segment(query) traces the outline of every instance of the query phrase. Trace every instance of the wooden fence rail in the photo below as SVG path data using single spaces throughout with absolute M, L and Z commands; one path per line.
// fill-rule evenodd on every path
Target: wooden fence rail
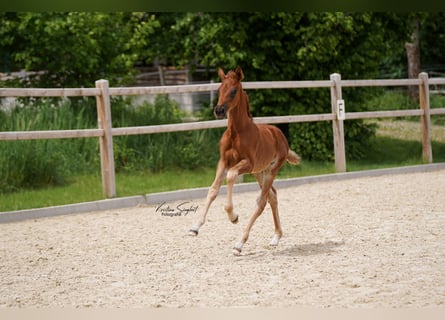
M 333 128 L 335 161 L 337 173 L 346 171 L 346 164 L 343 123 L 347 120 L 373 118 L 412 116 L 417 116 L 421 117 L 422 133 L 422 156 L 425 163 L 432 163 L 432 154 L 430 133 L 431 129 L 430 115 L 445 115 L 445 107 L 441 108 L 430 109 L 429 92 L 430 85 L 445 85 L 445 78 L 439 78 L 429 79 L 427 73 L 421 73 L 417 79 L 342 80 L 340 74 L 332 74 L 330 80 L 302 81 L 244 82 L 243 89 L 288 89 L 311 88 L 329 88 L 331 93 L 331 113 L 304 115 L 292 115 L 254 118 L 256 123 L 268 123 L 272 124 L 325 121 L 332 121 Z M 0 88 L 0 97 L 63 97 L 86 96 L 96 97 L 96 101 L 98 117 L 98 129 L 0 132 L 0 140 L 21 140 L 98 137 L 100 142 L 102 182 L 104 195 L 109 198 L 116 196 L 113 144 L 113 136 L 146 134 L 218 128 L 227 126 L 227 120 L 202 121 L 198 122 L 132 127 L 112 128 L 110 96 L 148 95 L 159 94 L 201 92 L 212 92 L 218 89 L 219 83 L 191 85 L 144 87 L 109 88 L 107 80 L 97 80 L 95 88 L 38 89 L 32 88 L 21 89 L 15 88 Z M 342 87 L 368 87 L 371 86 L 419 86 L 419 109 L 365 112 L 345 112 L 347 105 L 342 97 Z

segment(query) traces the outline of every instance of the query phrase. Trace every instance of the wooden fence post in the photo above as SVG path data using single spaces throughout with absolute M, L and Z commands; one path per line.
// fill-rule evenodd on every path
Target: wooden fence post
M 422 155 L 424 163 L 432 163 L 432 154 L 431 137 L 430 133 L 431 129 L 430 110 L 429 87 L 428 74 L 424 72 L 419 74 L 419 79 L 423 80 L 419 87 L 419 96 L 420 108 L 425 112 L 421 115 L 422 137 Z
M 345 144 L 344 139 L 344 128 L 343 119 L 339 119 L 337 110 L 338 106 L 338 100 L 342 100 L 341 79 L 341 74 L 335 73 L 330 75 L 330 80 L 334 82 L 334 86 L 331 86 L 331 102 L 332 112 L 335 116 L 335 117 L 332 123 L 333 125 L 333 130 L 334 150 L 336 170 L 338 172 L 345 172 L 346 170 Z
M 99 80 L 95 82 L 96 86 L 101 91 L 101 95 L 96 97 L 98 122 L 99 128 L 104 130 L 104 135 L 100 137 L 99 136 L 100 148 L 102 183 L 104 196 L 111 198 L 116 196 L 115 179 L 114 154 L 113 149 L 112 129 L 111 112 L 109 90 L 109 84 L 107 80 Z

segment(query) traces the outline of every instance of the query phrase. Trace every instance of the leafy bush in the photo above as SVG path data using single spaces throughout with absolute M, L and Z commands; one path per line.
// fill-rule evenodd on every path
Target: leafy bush
M 23 188 L 35 188 L 66 183 L 69 175 L 82 171 L 86 171 L 93 167 L 97 168 L 98 156 L 98 145 L 96 139 L 64 139 L 42 140 L 0 141 L 0 187 L 0 192 L 11 192 Z M 58 107 L 47 100 L 40 100 L 32 101 L 28 99 L 25 106 L 17 106 L 9 111 L 0 110 L 0 131 L 24 131 L 45 130 L 78 129 L 94 127 L 94 122 L 88 115 L 88 108 L 92 107 L 87 103 L 74 105 L 68 100 Z
M 29 140 L 28 141 L 6 142 L 2 142 L 2 150 L 0 156 L 2 163 L 2 169 L 0 170 L 1 180 L 0 190 L 4 192 L 9 192 L 16 191 L 21 188 L 29 188 L 44 187 L 48 185 L 58 185 L 66 182 L 66 168 L 64 164 L 66 159 L 64 154 L 58 150 L 57 146 L 52 141 L 44 140 L 39 141 Z
M 148 170 L 156 172 L 166 168 L 177 168 L 192 169 L 202 167 L 214 166 L 218 158 L 218 141 L 222 130 L 212 129 L 204 130 L 166 133 L 114 137 L 116 171 Z M 147 102 L 139 106 L 134 107 L 124 102 L 117 106 L 113 106 L 113 118 L 116 126 L 134 126 L 155 125 L 181 122 L 184 115 L 180 110 L 176 102 L 172 101 L 165 95 L 158 95 L 153 105 Z
M 289 124 L 287 134 L 290 146 L 306 160 L 332 161 L 334 157 L 333 131 L 331 121 L 325 121 L 321 122 L 310 122 Z M 314 114 L 331 113 L 330 93 L 328 89 L 301 89 L 293 92 L 280 95 L 282 99 L 288 99 L 287 108 L 280 107 L 275 109 L 283 113 L 299 115 Z M 375 128 L 371 124 L 366 124 L 361 120 L 350 120 L 344 122 L 345 140 L 345 150 L 347 159 L 361 159 L 364 155 L 370 139 L 375 134 Z M 365 89 L 353 90 L 346 88 L 343 93 L 343 96 L 346 101 L 346 111 L 351 112 L 361 110 L 363 108 L 359 102 L 372 94 L 372 92 Z M 268 107 L 267 102 L 261 110 L 273 114 L 273 107 Z M 262 101 L 269 101 L 261 91 Z M 257 96 L 251 100 L 257 101 Z M 360 99 L 356 98 L 360 95 Z M 282 100 L 282 104 L 286 103 Z

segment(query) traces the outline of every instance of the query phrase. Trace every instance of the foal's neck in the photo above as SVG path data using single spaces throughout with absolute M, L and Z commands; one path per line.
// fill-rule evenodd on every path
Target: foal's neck
M 228 127 L 231 131 L 235 133 L 239 133 L 244 131 L 255 125 L 254 124 L 249 110 L 249 103 L 248 98 L 245 92 L 241 90 L 241 95 L 238 101 L 238 105 L 229 112 L 228 121 Z

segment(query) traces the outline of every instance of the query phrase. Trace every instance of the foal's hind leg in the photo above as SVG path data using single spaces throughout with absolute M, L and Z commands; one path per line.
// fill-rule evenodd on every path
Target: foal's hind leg
M 224 163 L 220 160 L 218 163 L 215 178 L 207 194 L 206 202 L 203 210 L 198 220 L 189 230 L 189 235 L 197 236 L 201 226 L 205 223 L 207 214 L 211 204 L 217 196 L 222 183 L 224 179 L 224 175 L 226 174 L 226 169 Z
M 273 218 L 274 223 L 275 231 L 274 235 L 270 243 L 271 246 L 277 246 L 281 237 L 282 237 L 282 230 L 280 221 L 279 217 L 278 208 L 277 191 L 276 190 L 272 185 L 269 191 L 268 200 L 268 201 L 271 207 Z M 263 185 L 263 178 L 266 173 L 262 172 L 254 175 L 256 178 L 260 186 L 261 189 Z M 257 202 L 261 201 L 258 197 Z
M 270 243 L 271 246 L 277 246 L 282 235 L 283 234 L 280 221 L 278 210 L 278 205 L 277 194 L 276 189 L 272 186 L 269 192 L 269 204 L 270 204 L 273 216 L 275 231 L 274 235 Z
M 263 176 L 262 180 L 262 184 L 260 196 L 257 200 L 257 207 L 256 209 L 250 218 L 241 238 L 239 242 L 234 246 L 233 250 L 233 254 L 238 255 L 240 254 L 244 245 L 248 239 L 250 231 L 257 218 L 261 215 L 267 203 L 271 187 L 274 179 L 274 175 L 268 173 Z

